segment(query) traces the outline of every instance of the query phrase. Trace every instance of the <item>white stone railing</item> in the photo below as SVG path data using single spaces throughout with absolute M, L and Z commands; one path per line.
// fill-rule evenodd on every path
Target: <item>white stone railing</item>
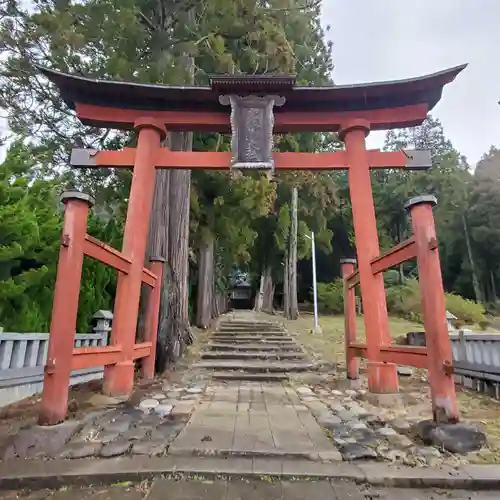
M 500 334 L 479 333 L 464 329 L 450 333 L 449 337 L 451 342 L 455 379 L 457 383 L 474 390 L 486 393 L 500 399 Z M 425 335 L 423 331 L 408 333 L 406 337 L 408 345 L 417 346 L 425 346 Z
M 44 366 L 46 362 L 49 338 L 49 333 L 24 333 L 0 332 L 0 407 L 4 406 L 42 391 L 43 385 Z M 92 347 L 108 345 L 108 340 L 113 314 L 109 311 L 98 311 L 93 317 L 96 323 L 92 333 L 80 333 L 75 335 L 75 348 L 82 347 Z M 81 370 L 75 370 L 71 376 L 71 385 L 102 378 L 103 374 L 103 367 L 94 367 Z
M 462 330 L 457 333 L 450 334 L 450 338 L 452 347 L 454 370 L 456 381 L 465 386 L 476 390 L 480 392 L 486 392 L 500 400 L 500 334 L 474 333 Z

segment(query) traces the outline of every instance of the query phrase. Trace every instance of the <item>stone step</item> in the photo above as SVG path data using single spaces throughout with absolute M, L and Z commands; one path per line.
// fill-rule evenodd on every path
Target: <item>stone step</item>
M 276 323 L 264 323 L 254 322 L 256 323 L 248 322 L 223 322 L 218 324 L 220 328 L 225 327 L 246 328 L 244 327 L 252 328 L 256 328 L 260 327 L 265 328 L 284 328 L 284 326 L 280 324 Z
M 268 323 L 269 324 L 263 323 L 235 323 L 232 322 L 228 323 L 223 323 L 219 324 L 219 328 L 267 328 L 272 329 L 277 328 L 281 329 L 285 328 L 281 325 Z
M 229 360 L 201 360 L 193 366 L 197 368 L 222 371 L 220 370 L 241 371 L 256 373 L 259 372 L 298 372 L 316 369 L 316 364 L 305 361 L 270 361 L 248 360 L 237 360 L 233 361 Z
M 239 334 L 248 332 L 252 334 L 256 333 L 282 334 L 287 333 L 282 329 L 257 328 L 220 328 L 216 331 L 223 333 Z
M 214 332 L 214 335 L 238 336 L 257 336 L 261 335 L 266 336 L 282 336 L 291 337 L 287 332 L 278 332 L 256 331 L 243 331 L 239 332 L 229 331 L 218 331 L 218 330 Z
M 270 352 L 277 351 L 284 351 L 282 352 L 298 351 L 302 352 L 302 349 L 299 345 L 288 342 L 281 343 L 263 343 L 212 343 L 207 346 L 212 351 L 266 351 Z
M 231 321 L 228 321 L 219 323 L 220 328 L 221 327 L 260 327 L 281 327 L 281 325 L 276 323 L 264 322 L 245 322 Z
M 241 325 L 227 324 L 225 325 L 219 325 L 219 329 L 222 330 L 228 330 L 226 329 L 237 330 L 246 329 L 253 330 L 257 329 L 268 330 L 284 330 L 284 328 L 279 325 Z
M 209 351 L 202 353 L 202 359 L 224 359 L 229 360 L 246 359 L 250 360 L 254 359 L 269 360 L 294 359 L 305 359 L 303 352 L 273 352 L 255 351 L 251 352 L 233 351 Z
M 265 336 L 245 336 L 237 337 L 214 334 L 211 338 L 212 342 L 233 343 L 266 343 L 277 344 L 284 343 L 289 344 L 294 343 L 294 339 L 290 337 L 278 336 L 273 337 Z
M 233 336 L 255 335 L 276 336 L 289 336 L 288 332 L 280 331 L 263 331 L 259 330 L 251 331 L 246 330 L 244 331 L 222 330 L 218 330 L 213 333 L 215 334 Z
M 242 372 L 224 371 L 222 372 L 216 372 L 212 373 L 212 378 L 219 380 L 232 381 L 244 381 L 267 382 L 279 382 L 284 380 L 288 380 L 289 376 L 285 373 L 254 373 Z

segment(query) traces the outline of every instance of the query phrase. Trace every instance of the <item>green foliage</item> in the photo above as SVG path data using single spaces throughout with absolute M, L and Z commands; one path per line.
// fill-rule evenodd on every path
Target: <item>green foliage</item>
M 417 280 L 407 280 L 404 285 L 399 285 L 386 288 L 386 299 L 388 312 L 392 315 L 407 319 L 411 321 L 422 322 L 422 314 L 421 310 L 419 284 Z
M 0 106 L 8 112 L 10 129 L 18 136 L 34 137 L 50 155 L 46 168 L 50 171 L 65 169 L 69 147 L 119 148 L 134 142 L 134 135 L 127 133 L 113 133 L 84 126 L 68 111 L 52 85 L 47 83 L 32 66 L 36 62 L 64 71 L 109 79 L 154 83 L 190 84 L 189 67 L 194 67 L 194 83 L 206 84 L 211 73 L 266 73 L 297 74 L 301 83 L 329 83 L 332 68 L 331 45 L 326 43 L 320 21 L 320 4 L 315 2 L 299 5 L 293 0 L 273 0 L 263 3 L 252 0 L 194 2 L 190 0 L 88 0 L 84 2 L 62 2 L 55 0 L 36 2 L 28 9 L 20 0 L 14 0 L 0 6 Z M 224 174 L 207 172 L 192 175 L 190 243 L 194 248 L 208 235 L 216 239 L 216 276 L 221 287 L 230 266 L 247 264 L 252 256 L 256 266 L 262 265 L 257 255 L 268 255 L 279 260 L 279 248 L 283 247 L 283 221 L 276 222 L 272 205 L 276 196 L 276 186 L 256 175 L 235 181 Z M 96 170 L 71 173 L 72 182 L 91 191 L 106 215 L 123 220 L 123 202 L 129 192 L 130 172 Z M 285 135 L 279 147 L 283 150 L 314 150 L 332 143 L 329 134 Z M 194 149 L 205 151 L 229 151 L 229 138 L 218 134 L 195 134 Z M 323 219 L 317 228 L 319 241 L 328 247 L 331 237 Z M 255 241 L 262 227 L 270 230 L 263 237 L 267 252 L 259 253 L 263 243 Z M 306 254 L 309 248 L 304 243 L 299 250 Z M 272 211 L 268 225 L 262 221 Z M 276 248 L 270 248 L 269 240 L 276 241 Z M 315 220 L 324 215 L 316 210 Z
M 393 286 L 386 288 L 386 293 L 387 307 L 390 314 L 413 321 L 422 322 L 423 318 L 421 309 L 419 284 L 417 280 L 412 279 L 406 281 L 404 285 Z M 485 310 L 483 305 L 455 294 L 451 293 L 445 293 L 446 309 L 458 318 L 460 325 L 467 324 L 477 324 L 485 319 Z
M 485 310 L 483 305 L 472 300 L 464 298 L 458 295 L 451 293 L 446 293 L 445 296 L 447 310 L 454 315 L 465 324 L 477 324 L 485 320 Z
M 37 62 L 65 71 L 110 79 L 155 83 L 185 84 L 190 78 L 187 68 L 192 61 L 195 83 L 206 84 L 210 73 L 297 74 L 299 84 L 331 84 L 332 56 L 320 22 L 320 2 L 235 0 L 157 0 L 88 0 L 81 2 L 45 0 L 27 4 L 18 0 L 0 3 L 0 107 L 6 111 L 14 138 L 36 140 L 36 147 L 13 146 L 0 174 L 0 323 L 11 328 L 47 330 L 51 304 L 61 220 L 57 196 L 67 181 L 91 191 L 97 200 L 96 216 L 89 219 L 89 232 L 119 248 L 131 173 L 122 169 L 67 172 L 67 151 L 72 147 L 115 149 L 134 144 L 135 134 L 125 132 L 112 133 L 81 125 L 64 105 L 54 89 L 32 67 Z M 303 172 L 278 173 L 272 183 L 257 173 L 232 179 L 224 173 L 197 172 L 192 175 L 190 245 L 194 250 L 205 237 L 215 237 L 217 290 L 225 289 L 229 269 L 235 266 L 249 267 L 256 274 L 271 265 L 277 281 L 282 280 L 282 263 L 289 236 L 291 189 L 299 187 L 299 258 L 309 258 L 312 245 L 304 235 L 314 231 L 319 255 L 318 279 L 330 282 L 338 273 L 338 258 L 351 254 L 355 246 L 346 172 L 321 173 Z M 412 195 L 435 194 L 440 202 L 434 210 L 445 289 L 463 297 L 481 298 L 491 306 L 497 302 L 500 273 L 498 257 L 500 250 L 500 156 L 493 146 L 472 175 L 465 160 L 447 138 L 440 122 L 431 116 L 420 127 L 388 132 L 384 149 L 391 150 L 407 147 L 431 149 L 433 167 L 428 173 L 378 170 L 371 174 L 381 249 L 388 249 L 411 235 L 404 204 Z M 78 329 L 86 329 L 90 311 L 111 304 L 116 275 L 93 262 L 85 262 Z M 415 281 L 401 283 L 399 273 L 393 269 L 384 275 L 391 307 L 398 315 L 419 317 L 419 302 L 414 293 Z M 275 136 L 276 151 L 330 151 L 340 146 L 333 134 L 302 133 Z M 195 151 L 230 151 L 229 137 L 214 133 L 194 135 Z M 405 264 L 405 277 L 416 276 L 415 263 Z
M 48 331 L 48 323 L 52 302 L 54 267 L 47 265 L 57 251 L 60 236 L 61 218 L 58 212 L 55 189 L 57 185 L 55 181 L 47 181 L 31 178 L 37 166 L 28 161 L 31 152 L 17 141 L 10 147 L 6 159 L 0 166 L 0 323 L 6 331 L 12 330 L 23 331 Z
M 45 332 L 49 329 L 62 223 L 62 207 L 58 200 L 62 190 L 61 179 L 38 179 L 36 175 L 40 168 L 33 159 L 38 155 L 36 150 L 19 141 L 12 144 L 5 160 L 0 166 L 0 325 L 7 331 L 30 331 Z M 89 331 L 92 316 L 98 309 L 110 307 L 116 279 L 110 270 L 100 264 L 86 260 L 84 264 L 77 329 L 81 331 Z M 113 244 L 114 223 L 105 224 L 95 217 L 89 217 L 89 233 Z
M 397 285 L 400 284 L 401 278 L 399 271 L 398 271 L 394 269 L 389 269 L 389 270 L 383 273 L 384 279 L 384 283 L 386 287 L 392 287 Z
M 343 300 L 343 279 L 338 279 L 331 283 L 317 283 L 317 292 L 318 308 L 319 312 L 326 314 L 342 314 L 344 309 Z

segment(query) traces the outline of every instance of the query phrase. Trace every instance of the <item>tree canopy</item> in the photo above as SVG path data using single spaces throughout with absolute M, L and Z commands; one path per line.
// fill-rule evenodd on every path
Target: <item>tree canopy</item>
M 69 186 L 88 190 L 97 201 L 89 222 L 89 233 L 120 249 L 131 175 L 126 170 L 71 171 L 67 165 L 71 147 L 118 149 L 136 143 L 136 133 L 103 130 L 82 125 L 60 99 L 54 87 L 34 69 L 34 62 L 62 71 L 108 79 L 149 83 L 206 84 L 211 73 L 294 74 L 302 85 L 334 84 L 331 46 L 320 23 L 321 2 L 309 0 L 80 0 L 36 0 L 29 2 L 11 0 L 0 2 L 0 106 L 8 117 L 11 144 L 6 159 L 0 167 L 0 325 L 9 331 L 48 330 L 62 217 L 59 194 Z M 297 240 L 300 300 L 311 300 L 310 230 L 316 233 L 318 253 L 318 281 L 331 282 L 339 275 L 339 258 L 356 255 L 346 172 L 316 173 L 307 172 L 279 173 L 272 180 L 259 173 L 239 175 L 198 171 L 181 179 L 186 192 L 175 189 L 181 177 L 164 177 L 168 195 L 160 209 L 164 215 L 164 247 L 176 226 L 172 222 L 181 212 L 189 230 L 176 233 L 188 251 L 172 256 L 172 241 L 163 250 L 169 264 L 183 262 L 191 286 L 180 291 L 189 304 L 189 319 L 204 327 L 218 313 L 234 268 L 251 271 L 255 288 L 264 273 L 272 280 L 271 292 L 285 284 L 290 245 L 292 192 L 298 189 Z M 482 302 L 494 311 L 497 300 L 500 205 L 500 152 L 493 145 L 474 170 L 447 137 L 440 121 L 430 115 L 421 127 L 388 132 L 384 149 L 395 150 L 405 146 L 431 150 L 433 167 L 426 173 L 378 170 L 371 175 L 382 251 L 389 248 L 408 236 L 409 228 L 403 205 L 411 196 L 426 193 L 437 195 L 438 205 L 435 212 L 445 289 Z M 86 260 L 77 328 L 88 329 L 94 310 L 113 306 L 116 276 L 100 264 Z M 300 133 L 274 136 L 276 151 L 328 151 L 343 147 L 334 134 Z M 230 137 L 221 134 L 197 133 L 190 137 L 170 137 L 170 146 L 191 147 L 197 151 L 230 151 Z M 416 275 L 416 266 L 407 264 L 398 271 L 401 282 Z M 175 205 L 174 197 L 184 192 L 187 203 Z M 166 299 L 165 315 L 177 314 Z

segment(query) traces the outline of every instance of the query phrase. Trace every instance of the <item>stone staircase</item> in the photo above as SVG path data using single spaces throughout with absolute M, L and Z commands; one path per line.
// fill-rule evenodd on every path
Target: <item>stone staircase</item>
M 310 362 L 302 349 L 281 325 L 267 321 L 235 320 L 223 320 L 214 334 L 201 356 L 201 361 L 197 363 L 195 367 L 211 370 L 213 378 L 221 380 L 237 380 L 272 381 L 287 380 L 290 373 L 307 371 L 315 368 L 314 364 Z

